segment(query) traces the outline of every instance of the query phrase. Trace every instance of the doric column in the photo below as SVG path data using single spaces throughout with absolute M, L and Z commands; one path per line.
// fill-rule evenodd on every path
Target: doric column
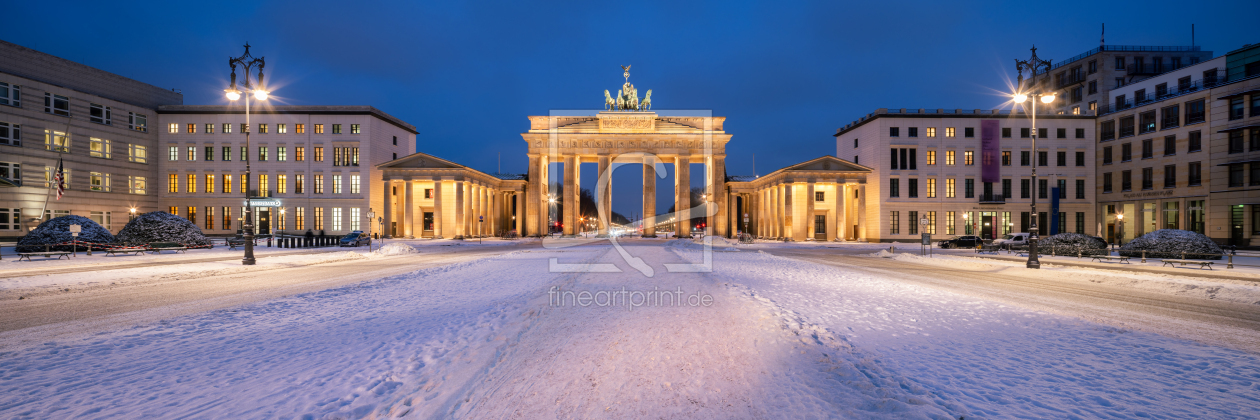
M 443 224 L 445 220 L 443 217 L 443 188 L 442 188 L 444 181 L 440 178 L 434 178 L 434 226 L 433 235 L 435 239 L 443 238 Z
M 609 229 L 611 222 L 611 183 L 609 182 L 605 187 L 602 194 L 596 191 L 596 200 L 600 200 L 597 205 L 598 227 L 598 236 L 604 237 L 608 235 Z M 597 177 L 612 176 L 606 172 L 610 170 L 610 156 L 606 154 L 600 154 L 597 159 L 598 165 L 598 172 Z M 602 212 L 598 209 L 602 207 Z
M 833 239 L 842 239 L 847 240 L 848 236 L 849 224 L 847 218 L 847 211 L 846 204 L 848 200 L 849 192 L 846 184 L 841 180 L 836 184 L 835 210 L 836 233 Z
M 778 185 L 774 184 L 767 188 L 767 214 L 768 218 L 767 223 L 767 230 L 769 238 L 778 238 L 779 215 L 778 206 Z
M 528 155 L 528 186 L 526 190 L 527 196 L 523 203 L 518 200 L 517 213 L 517 218 L 522 229 L 518 229 L 518 234 L 522 237 L 539 234 L 540 228 L 538 212 L 545 198 L 542 193 L 543 189 L 541 162 L 543 158 L 539 156 Z
M 403 212 L 404 214 L 404 222 L 403 235 L 407 238 L 414 238 L 413 233 L 413 228 L 415 213 L 412 188 L 413 186 L 411 179 L 407 179 L 402 184 L 404 191 L 404 198 L 405 207 Z
M 864 239 L 868 237 L 868 226 L 866 207 L 866 202 L 865 185 L 860 184 L 855 187 L 857 190 L 857 214 L 856 216 L 858 228 L 857 234 L 859 239 Z M 878 230 L 878 224 L 877 222 L 876 230 Z
M 524 235 L 524 209 L 521 197 L 521 193 L 515 191 L 512 195 L 515 211 L 513 218 L 514 225 L 518 235 Z
M 475 231 L 475 218 L 473 206 L 476 197 L 473 194 L 473 182 L 464 182 L 464 213 L 462 234 L 466 237 L 473 235 Z
M 451 238 L 461 237 L 464 233 L 465 201 L 465 186 L 463 181 L 459 180 L 455 180 L 452 184 L 454 195 L 454 202 L 453 211 L 454 222 L 452 225 L 454 229 L 451 233 Z
M 675 210 L 676 217 L 675 230 L 676 237 L 684 237 L 689 235 L 691 226 L 690 221 L 691 214 L 690 209 L 692 205 L 690 199 L 690 171 L 689 173 L 690 160 L 690 156 L 680 156 L 675 159 L 676 172 L 676 187 Z
M 654 167 L 655 157 L 651 156 L 644 157 L 643 167 L 643 237 L 655 237 L 656 195 L 656 175 Z
M 803 222 L 805 239 L 815 237 L 816 225 L 814 212 L 815 208 L 815 180 L 810 180 L 806 182 L 805 191 L 806 189 L 804 198 L 805 202 L 805 213 Z
M 394 204 L 392 199 L 393 193 L 393 184 L 392 180 L 385 180 L 383 184 L 384 185 L 383 210 L 384 231 L 380 233 L 380 237 L 385 238 L 389 237 L 390 229 L 393 220 Z M 211 215 L 207 214 L 206 217 L 212 217 Z M 376 221 L 371 221 L 368 223 L 372 223 Z
M 798 198 L 795 189 L 795 182 L 784 184 L 784 210 L 785 236 L 790 237 L 794 240 L 802 240 L 805 238 L 800 238 L 798 233 L 803 225 L 802 221 L 798 220 L 796 201 Z
M 717 206 L 717 211 L 713 219 L 713 228 L 708 230 L 710 233 L 727 237 L 732 237 L 729 220 L 730 209 L 728 207 L 727 203 L 729 199 L 725 186 L 725 157 L 722 155 L 712 157 L 712 168 L 710 172 L 713 187 L 712 196 L 712 200 Z
M 579 166 L 577 162 L 578 160 L 576 155 L 565 155 L 563 158 L 563 210 L 562 223 L 563 234 L 567 236 L 575 235 L 577 231 L 577 219 L 579 211 L 578 195 L 576 189 L 578 174 L 576 168 Z

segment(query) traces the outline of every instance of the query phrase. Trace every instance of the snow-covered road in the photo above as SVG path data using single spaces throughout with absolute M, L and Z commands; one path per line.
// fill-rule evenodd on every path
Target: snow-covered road
M 856 271 L 749 251 L 715 253 L 712 273 L 668 273 L 661 264 L 703 261 L 697 250 L 642 241 L 626 248 L 656 268 L 650 279 L 627 266 L 609 245 L 593 245 L 554 250 L 534 249 L 162 321 L 81 339 L 39 344 L 0 354 L 0 418 L 681 418 L 1196 418 L 1247 418 L 1260 411 L 1260 356 L 1149 333 L 1118 329 Z M 683 296 L 708 296 L 712 305 L 582 306 L 573 301 L 557 301 L 556 292 L 680 291 Z M 548 269 L 552 257 L 563 263 L 615 263 L 621 273 L 552 273 Z

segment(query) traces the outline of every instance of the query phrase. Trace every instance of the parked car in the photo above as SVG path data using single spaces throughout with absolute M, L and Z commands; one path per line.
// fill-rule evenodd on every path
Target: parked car
M 948 239 L 943 240 L 938 242 L 939 247 L 947 249 L 950 248 L 974 248 L 983 243 L 982 237 L 969 235 L 970 236 L 958 236 Z
M 1013 233 L 1005 235 L 1001 238 L 993 241 L 993 245 L 994 245 L 1004 248 L 1012 249 L 1024 247 L 1028 245 L 1029 233 L 1022 233 Z
M 361 231 L 354 231 L 341 238 L 340 242 L 340 246 L 346 247 L 347 246 L 354 247 L 371 244 L 371 237 L 367 234 Z

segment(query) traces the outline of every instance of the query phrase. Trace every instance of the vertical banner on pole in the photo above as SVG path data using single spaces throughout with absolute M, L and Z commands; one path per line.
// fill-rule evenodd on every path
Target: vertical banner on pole
M 991 183 L 997 183 L 1001 182 L 1000 168 L 1000 149 L 999 124 L 999 120 L 981 120 L 981 158 L 982 182 Z
M 1051 235 L 1061 233 L 1059 223 L 1059 217 L 1060 191 L 1059 187 L 1051 187 L 1051 213 L 1049 214 L 1050 222 L 1050 229 L 1049 231 Z

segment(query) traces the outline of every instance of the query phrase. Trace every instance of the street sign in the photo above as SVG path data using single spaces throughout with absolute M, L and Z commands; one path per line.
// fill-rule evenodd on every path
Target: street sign
M 931 234 L 927 233 L 923 233 L 921 239 L 921 245 L 931 246 Z
M 81 225 L 75 224 L 71 224 L 73 225 L 69 225 L 69 231 L 77 236 L 77 234 L 81 232 Z
M 926 218 L 921 218 L 920 222 L 922 223 L 920 224 L 925 226 L 929 224 L 929 219 L 925 217 Z

